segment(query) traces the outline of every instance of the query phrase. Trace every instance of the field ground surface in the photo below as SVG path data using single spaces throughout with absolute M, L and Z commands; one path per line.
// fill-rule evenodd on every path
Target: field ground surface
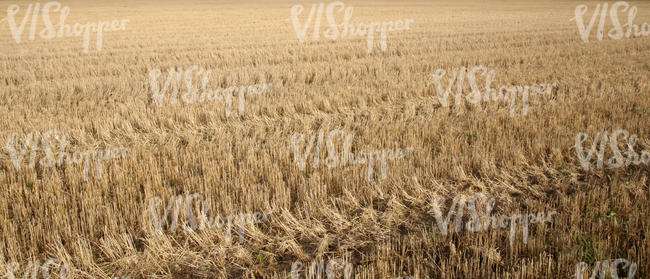
M 304 24 L 314 1 L 186 1 L 63 1 L 69 7 L 68 24 L 128 19 L 124 30 L 104 32 L 101 52 L 96 49 L 96 33 L 91 33 L 89 51 L 84 53 L 82 37 L 40 38 L 43 20 L 38 17 L 35 40 L 29 40 L 31 18 L 25 25 L 20 44 L 12 36 L 8 20 L 0 22 L 0 187 L 0 276 L 15 262 L 21 264 L 14 276 L 21 277 L 30 261 L 56 258 L 67 264 L 67 278 L 291 278 L 292 264 L 344 259 L 351 267 L 353 278 L 575 278 L 576 264 L 586 262 L 591 268 L 600 261 L 622 258 L 638 265 L 635 278 L 650 278 L 649 168 L 647 164 L 597 168 L 594 154 L 589 172 L 584 170 L 576 154 L 575 139 L 580 132 L 589 135 L 583 146 L 588 151 L 596 135 L 623 129 L 638 136 L 635 151 L 650 150 L 650 39 L 646 36 L 597 40 L 597 18 L 588 43 L 584 43 L 574 18 L 576 6 L 586 3 L 585 26 L 599 1 L 345 1 L 345 6 L 354 8 L 351 24 L 413 19 L 408 30 L 389 32 L 383 52 L 377 32 L 372 53 L 367 51 L 366 36 L 313 40 L 313 22 L 301 44 L 291 21 L 292 5 L 304 5 L 299 23 Z M 447 107 L 441 104 L 431 78 L 438 68 L 447 71 L 442 84 L 446 88 L 453 70 L 481 65 L 495 72 L 493 87 L 556 83 L 548 94 L 531 95 L 526 115 L 518 99 L 512 116 L 508 102 L 455 103 L 455 84 Z M 209 88 L 271 83 L 266 93 L 246 96 L 243 111 L 236 96 L 229 111 L 225 99 L 172 105 L 167 97 L 159 107 L 154 100 L 149 73 L 158 68 L 162 73 L 158 81 L 161 88 L 170 68 L 188 69 L 193 64 L 212 71 Z M 445 217 L 455 198 L 479 193 L 496 200 L 492 216 L 556 211 L 548 223 L 531 224 L 524 243 L 522 227 L 516 227 L 514 243 L 510 241 L 510 228 L 469 231 L 464 226 L 471 218 L 467 207 L 461 222 L 452 214 L 447 235 L 442 233 L 431 208 L 438 196 Z M 159 215 L 172 199 L 199 193 L 209 216 L 269 212 L 267 221 L 226 229 L 226 225 L 195 231 L 179 228 L 189 218 L 182 202 L 177 230 L 155 230 L 150 200 L 160 197 Z M 83 164 L 57 164 L 47 168 L 37 161 L 48 156 L 45 148 L 27 149 L 18 170 L 8 146 L 11 138 L 18 153 L 29 136 L 56 130 L 67 137 L 67 152 L 128 147 L 123 157 L 90 164 L 86 175 Z M 328 132 L 337 129 L 354 136 L 351 146 L 353 152 L 411 148 L 408 156 L 388 161 L 383 180 L 379 162 L 368 176 L 368 163 L 325 167 Z M 317 134 L 324 132 L 319 160 L 310 155 L 301 170 L 291 139 L 297 133 L 305 135 L 300 150 Z M 650 22 L 650 1 L 630 1 L 639 10 L 634 23 Z M 14 4 L 21 8 L 14 20 L 20 25 L 30 1 L 0 1 L 0 11 Z M 50 144 L 57 153 L 63 141 L 51 137 Z M 345 147 L 341 136 L 333 144 L 338 151 Z M 627 153 L 627 143 L 619 136 L 619 149 Z M 605 161 L 615 156 L 606 145 Z M 613 26 L 608 14 L 605 33 Z M 619 20 L 627 23 L 627 13 L 620 13 Z M 478 84 L 484 86 L 484 75 L 478 75 Z M 58 22 L 59 14 L 52 12 L 52 22 Z M 329 27 L 323 15 L 321 30 Z M 481 200 L 477 211 L 487 211 Z M 472 91 L 465 82 L 464 93 Z

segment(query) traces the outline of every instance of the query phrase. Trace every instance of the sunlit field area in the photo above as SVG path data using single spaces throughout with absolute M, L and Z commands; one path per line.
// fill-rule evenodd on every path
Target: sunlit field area
M 511 1 L 491 0 L 306 2 L 302 1 L 36 1 L 1 0 L 0 5 L 0 209 L 0 278 L 435 278 L 650 278 L 650 180 L 650 1 Z

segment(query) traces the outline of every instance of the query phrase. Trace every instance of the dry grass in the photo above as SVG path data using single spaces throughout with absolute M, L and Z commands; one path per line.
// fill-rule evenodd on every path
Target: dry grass
M 31 259 L 59 258 L 71 265 L 71 278 L 105 278 L 128 275 L 132 278 L 287 278 L 293 262 L 344 257 L 354 264 L 355 278 L 391 278 L 410 275 L 420 278 L 570 278 L 577 263 L 622 258 L 638 263 L 637 279 L 650 277 L 648 165 L 583 172 L 573 150 L 574 135 L 624 129 L 639 135 L 637 150 L 650 150 L 649 37 L 582 43 L 572 16 L 578 1 L 415 1 L 345 2 L 355 8 L 353 22 L 366 22 L 414 18 L 411 30 L 389 33 L 387 52 L 366 53 L 366 42 L 361 38 L 299 43 L 289 19 L 292 2 L 209 3 L 205 1 L 155 2 L 63 2 L 71 8 L 68 23 L 129 18 L 126 31 L 104 33 L 103 52 L 82 53 L 81 38 L 13 42 L 6 22 L 0 23 L 0 138 L 57 129 L 70 137 L 70 150 L 131 147 L 126 158 L 105 163 L 103 178 L 84 181 L 81 166 L 30 169 L 24 162 L 20 171 L 15 170 L 6 149 L 0 155 L 0 254 L 0 271 L 12 260 L 24 265 Z M 555 81 L 559 86 L 548 96 L 532 98 L 528 115 L 509 116 L 507 104 L 500 102 L 442 108 L 428 79 L 433 70 L 483 65 L 497 72 L 495 85 L 524 85 Z M 511 248 L 506 230 L 438 235 L 435 220 L 428 211 L 431 199 L 479 192 L 497 198 L 497 214 L 558 211 L 551 224 L 533 226 L 527 245 L 519 237 Z M 191 235 L 183 231 L 156 235 L 147 214 L 148 198 L 197 193 L 212 199 L 212 210 L 223 215 L 273 210 L 269 223 L 248 227 L 244 244 L 226 244 L 220 228 Z M 223 102 L 155 107 L 148 83 L 148 70 L 197 65 L 213 71 L 211 87 L 273 82 L 273 87 L 266 95 L 247 99 L 245 116 L 225 117 Z M 290 135 L 336 129 L 355 134 L 354 149 L 384 149 L 412 146 L 412 158 L 390 162 L 386 180 L 366 181 L 366 165 L 299 170 L 290 147 Z M 635 23 L 650 22 L 650 3 L 636 1 L 639 11 Z M 2 1 L 1 8 L 17 2 Z M 590 15 L 596 2 L 590 2 Z

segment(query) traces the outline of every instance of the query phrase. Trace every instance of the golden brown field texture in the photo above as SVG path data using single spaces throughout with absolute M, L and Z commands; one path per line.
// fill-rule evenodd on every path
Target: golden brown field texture
M 613 40 L 607 33 L 614 25 L 609 10 L 596 16 L 586 43 L 574 16 L 577 5 L 587 5 L 583 25 L 588 26 L 597 5 L 616 2 L 577 1 L 345 1 L 344 7 L 354 7 L 350 22 L 354 24 L 402 20 L 409 27 L 387 33 L 384 46 L 379 30 L 369 46 L 367 36 L 326 37 L 328 1 L 324 3 L 319 39 L 314 39 L 315 20 L 306 25 L 313 1 L 61 1 L 61 7 L 69 7 L 66 24 L 95 22 L 119 20 L 104 32 L 100 43 L 93 31 L 85 48 L 83 36 L 50 35 L 42 17 L 29 17 L 28 5 L 49 2 L 0 1 L 1 18 L 16 10 L 14 18 L 0 22 L 0 277 L 10 278 L 311 278 L 588 278 L 599 266 L 606 268 L 618 258 L 626 261 L 598 278 L 650 278 L 649 164 L 650 140 L 650 37 L 632 35 Z M 482 96 L 474 103 L 464 96 L 475 90 L 468 77 L 473 68 L 480 93 L 490 77 L 494 89 L 543 84 L 515 101 Z M 650 1 L 629 1 L 636 10 L 635 25 L 650 21 Z M 302 43 L 291 16 L 294 5 L 303 5 L 298 26 L 308 26 Z M 199 94 L 213 88 L 213 94 L 191 98 L 188 82 Z M 605 27 L 602 40 L 596 39 L 601 18 Z M 50 6 L 52 22 L 58 23 L 60 13 Z M 621 24 L 628 22 L 628 12 L 618 11 Z M 19 43 L 14 37 L 25 18 Z M 340 24 L 344 10 L 334 9 Z M 45 274 L 46 260 L 56 259 Z M 447 100 L 439 94 L 449 88 Z

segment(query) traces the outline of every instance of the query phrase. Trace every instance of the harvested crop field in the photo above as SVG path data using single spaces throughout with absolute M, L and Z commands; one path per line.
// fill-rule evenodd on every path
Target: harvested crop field
M 650 278 L 649 204 L 650 200 L 650 2 L 644 1 L 395 1 L 306 2 L 302 1 L 86 1 L 38 2 L 1 0 L 0 37 L 0 277 L 5 278 L 418 278 L 574 278 Z

